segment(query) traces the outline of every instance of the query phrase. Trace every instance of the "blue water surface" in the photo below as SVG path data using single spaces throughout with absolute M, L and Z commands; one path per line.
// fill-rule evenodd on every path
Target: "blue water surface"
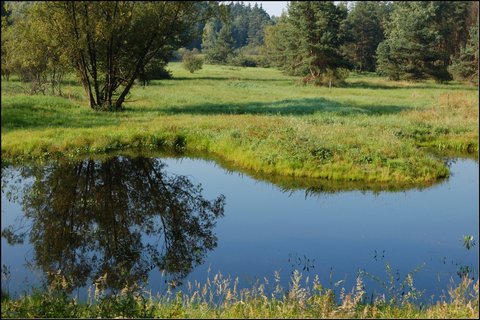
M 423 299 L 438 298 L 451 282 L 459 282 L 461 271 L 468 267 L 470 277 L 478 278 L 478 245 L 466 250 L 463 237 L 470 235 L 478 242 L 479 212 L 479 166 L 476 160 L 458 159 L 451 163 L 451 174 L 448 179 L 429 188 L 393 192 L 345 191 L 326 193 L 306 194 L 305 190 L 285 191 L 273 184 L 256 180 L 244 174 L 227 171 L 212 161 L 188 158 L 161 158 L 166 175 L 184 175 L 194 184 L 201 184 L 203 198 L 211 200 L 223 194 L 225 198 L 224 215 L 218 218 L 211 232 L 217 239 L 216 247 L 204 251 L 203 259 L 192 268 L 181 282 L 204 281 L 218 272 L 239 280 L 241 286 L 249 287 L 258 279 L 266 277 L 273 283 L 274 271 L 279 271 L 282 283 L 287 289 L 292 270 L 299 270 L 304 278 L 318 274 L 323 285 L 338 290 L 342 285 L 348 290 L 354 286 L 359 270 L 384 280 L 388 280 L 387 265 L 392 268 L 397 286 L 414 270 L 414 284 L 417 289 L 424 290 Z M 18 294 L 40 284 L 46 269 L 39 269 L 32 260 L 35 250 L 27 234 L 23 244 L 11 244 L 2 236 L 2 265 L 9 267 L 10 274 L 2 280 L 2 288 L 7 287 L 12 294 Z M 28 219 L 24 217 L 24 209 L 17 199 L 7 196 L 2 178 L 2 199 L 1 212 L 2 230 L 9 226 L 28 228 Z M 165 276 L 157 267 L 148 272 L 147 287 L 152 293 L 165 292 Z M 10 167 L 7 182 L 19 189 L 32 182 L 33 178 L 21 178 L 17 168 Z M 380 284 L 367 276 L 365 280 L 367 291 L 383 292 Z M 73 291 L 84 297 L 86 292 L 83 286 Z M 343 280 L 337 289 L 334 284 Z M 145 235 L 145 239 L 156 237 Z

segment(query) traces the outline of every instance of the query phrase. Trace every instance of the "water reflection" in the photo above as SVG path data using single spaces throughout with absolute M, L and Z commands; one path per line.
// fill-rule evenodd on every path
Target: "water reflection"
M 197 265 L 203 263 L 206 253 L 217 246 L 217 238 L 214 231 L 217 219 L 223 215 L 225 200 L 223 194 L 210 202 L 203 197 L 201 185 L 195 185 L 185 176 L 165 174 L 165 163 L 158 159 L 113 157 L 103 161 L 86 160 L 78 162 L 57 162 L 42 166 L 25 166 L 20 169 L 22 180 L 32 181 L 19 190 L 9 175 L 8 168 L 2 168 L 2 192 L 6 192 L 10 201 L 17 199 L 22 205 L 25 218 L 19 225 L 10 225 L 2 230 L 2 235 L 10 244 L 22 242 L 26 235 L 33 247 L 33 264 L 42 270 L 46 276 L 47 284 L 51 284 L 58 272 L 68 280 L 68 291 L 87 285 L 91 281 L 105 276 L 106 287 L 114 291 L 133 283 L 144 281 L 151 270 L 165 271 L 172 282 L 180 282 Z

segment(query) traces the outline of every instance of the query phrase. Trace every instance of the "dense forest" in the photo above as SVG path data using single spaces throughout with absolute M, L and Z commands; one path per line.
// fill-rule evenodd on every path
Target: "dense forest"
M 166 69 L 168 61 L 196 56 L 195 65 L 189 67 L 191 72 L 200 69 L 203 62 L 248 67 L 276 67 L 291 75 L 302 76 L 305 83 L 311 82 L 317 85 L 341 85 L 351 70 L 374 72 L 394 80 L 413 80 L 432 79 L 443 83 L 452 79 L 478 83 L 478 1 L 398 1 L 335 2 L 331 1 L 291 1 L 281 17 L 270 17 L 261 6 L 242 3 L 194 2 L 158 4 L 152 3 L 114 3 L 60 2 L 54 3 L 26 1 L 22 2 L 2 1 L 2 76 L 7 80 L 12 73 L 20 75 L 21 80 L 31 84 L 32 93 L 45 92 L 48 83 L 53 93 L 61 93 L 61 81 L 64 73 L 76 71 L 90 98 L 92 108 L 119 109 L 135 80 L 148 81 L 172 76 Z

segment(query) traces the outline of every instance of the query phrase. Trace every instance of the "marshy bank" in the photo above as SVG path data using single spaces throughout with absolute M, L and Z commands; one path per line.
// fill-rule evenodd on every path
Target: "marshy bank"
M 296 78 L 282 75 L 279 71 L 270 69 L 209 66 L 193 75 L 182 69 L 178 63 L 171 63 L 174 79 L 154 81 L 145 88 L 138 87 L 133 90 L 125 111 L 114 113 L 95 112 L 89 109 L 80 86 L 72 80 L 65 85 L 65 93 L 78 99 L 71 99 L 49 96 L 29 96 L 22 93 L 22 84 L 16 80 L 2 81 L 2 159 L 19 162 L 31 159 L 70 157 L 136 148 L 210 154 L 230 163 L 237 168 L 263 174 L 371 183 L 410 184 L 430 183 L 448 176 L 448 167 L 429 151 L 478 154 L 478 90 L 474 87 L 458 84 L 448 84 L 393 82 L 379 77 L 354 75 L 348 79 L 346 87 L 330 89 L 295 85 Z

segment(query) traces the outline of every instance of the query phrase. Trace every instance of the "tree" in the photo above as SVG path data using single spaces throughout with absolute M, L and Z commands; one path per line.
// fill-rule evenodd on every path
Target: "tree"
M 464 48 L 469 38 L 469 30 L 474 26 L 478 16 L 478 2 L 472 1 L 440 1 L 435 4 L 437 5 L 435 24 L 441 36 L 441 39 L 437 50 L 442 52 L 442 60 L 444 65 L 447 66 L 451 63 L 451 58 L 459 53 L 462 48 Z
M 248 46 L 258 46 L 263 44 L 264 40 L 264 35 L 263 31 L 266 25 L 271 25 L 271 20 L 267 12 L 265 12 L 261 6 L 257 6 L 256 2 L 251 11 L 247 13 L 248 24 L 247 35 L 248 35 L 247 42 Z
M 10 72 L 15 72 L 19 74 L 22 81 L 30 83 L 31 87 L 31 93 L 45 93 L 46 87 L 50 83 L 52 94 L 56 91 L 61 95 L 61 83 L 63 76 L 69 69 L 69 63 L 67 55 L 63 51 L 63 43 L 57 38 L 50 36 L 49 27 L 44 22 L 43 11 L 40 5 L 23 6 L 21 13 L 12 11 L 11 20 L 8 27 L 2 27 L 2 67 Z
M 352 37 L 351 41 L 345 46 L 345 50 L 346 54 L 353 63 L 357 71 L 375 71 L 376 67 L 376 51 L 378 46 L 384 39 L 383 18 L 384 20 L 388 4 L 384 2 L 364 1 L 355 3 L 347 18 L 348 30 L 350 30 Z
M 224 23 L 217 35 L 215 41 L 212 48 L 206 52 L 206 56 L 208 61 L 212 63 L 226 63 L 233 53 L 234 49 L 234 40 L 232 34 L 232 29 L 230 23 Z
M 292 41 L 289 41 L 289 35 L 290 27 L 286 15 L 281 15 L 275 24 L 266 26 L 264 30 L 264 51 L 271 65 L 275 67 L 286 69 L 290 66 L 295 58 L 294 51 L 295 48 Z
M 189 42 L 193 25 L 202 17 L 203 10 L 195 10 L 200 4 L 195 2 L 150 2 L 104 1 L 95 2 L 85 1 L 62 1 L 60 2 L 45 2 L 41 4 L 44 16 L 43 23 L 48 26 L 50 37 L 58 39 L 63 45 L 63 49 L 70 58 L 86 92 L 92 109 L 111 110 L 120 110 L 130 90 L 144 67 L 155 57 L 166 59 L 172 51 Z
M 477 19 L 477 24 L 471 27 L 468 41 L 464 47 L 460 49 L 460 51 L 457 55 L 452 58 L 452 64 L 449 70 L 453 75 L 455 79 L 465 81 L 469 81 L 477 85 L 478 85 L 479 71 L 479 24 Z
M 346 39 L 345 20 L 347 16 L 347 8 L 341 5 L 337 6 L 333 2 L 319 1 L 304 2 L 292 1 L 288 8 L 288 15 L 280 20 L 275 27 L 267 28 L 267 48 L 276 64 L 281 64 L 281 68 L 290 74 L 304 76 L 304 81 L 308 82 L 312 81 L 316 84 L 334 84 L 337 80 L 341 80 L 343 72 L 339 72 L 341 68 L 349 67 L 349 64 L 341 52 L 340 47 L 344 44 Z
M 154 57 L 142 68 L 138 76 L 138 79 L 144 87 L 149 85 L 150 81 L 152 80 L 171 79 L 172 77 L 171 71 L 166 69 L 167 63 L 166 58 Z
M 199 54 L 198 50 L 194 49 L 191 51 L 185 51 L 182 58 L 183 65 L 186 70 L 190 71 L 190 73 L 194 73 L 194 71 L 201 70 L 203 66 L 203 59 Z
M 430 77 L 438 81 L 447 81 L 452 79 L 447 70 L 448 62 L 448 50 L 445 50 L 446 36 L 441 23 L 447 14 L 445 4 L 440 2 L 403 2 L 395 2 L 390 20 L 386 27 L 386 40 L 380 44 L 377 50 L 377 71 L 395 80 L 401 79 L 414 80 L 426 79 Z
M 210 63 L 210 57 L 208 53 L 212 51 L 214 49 L 216 41 L 217 41 L 217 27 L 219 23 L 216 19 L 212 18 L 207 21 L 203 30 L 202 39 L 202 52 L 206 54 L 207 55 L 207 59 Z
M 243 3 L 237 3 L 230 5 L 230 13 L 232 21 L 232 31 L 235 42 L 235 48 L 239 48 L 247 45 L 247 40 L 249 28 L 249 17 L 248 13 L 251 7 L 243 5 Z
M 6 1 L 1 1 L 1 35 L 2 33 L 1 40 L 1 74 L 4 79 L 8 81 L 12 70 L 10 57 L 11 53 L 7 49 L 7 45 L 11 38 L 10 33 L 10 29 L 11 20 L 9 16 L 11 15 L 11 8 L 4 2 Z
M 271 24 L 272 22 L 268 14 L 259 5 L 251 6 L 236 2 L 224 7 L 224 11 L 222 15 L 210 20 L 205 26 L 203 30 L 202 43 L 202 50 L 206 55 L 207 61 L 214 63 L 230 63 L 235 60 L 244 60 L 243 57 L 237 57 L 237 52 L 251 51 L 255 51 L 255 48 L 263 44 L 263 30 L 265 26 Z

